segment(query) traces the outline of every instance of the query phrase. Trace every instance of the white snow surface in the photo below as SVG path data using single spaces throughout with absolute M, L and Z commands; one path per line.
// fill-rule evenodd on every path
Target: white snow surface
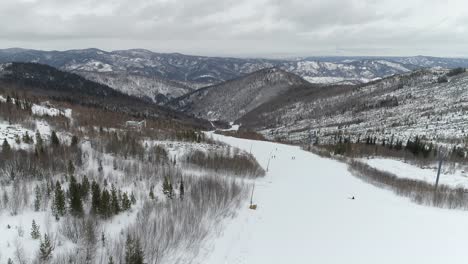
M 424 181 L 433 184 L 435 183 L 436 179 L 438 165 L 436 164 L 422 168 L 399 160 L 384 158 L 364 159 L 366 158 L 360 160 L 366 163 L 370 166 L 377 169 L 389 172 L 396 175 L 397 177 L 418 180 Z M 451 170 L 450 165 L 443 163 L 440 176 L 439 183 L 452 187 L 461 187 L 468 188 L 468 174 L 465 170 L 455 169 Z
M 345 80 L 345 78 L 341 77 L 331 77 L 327 76 L 323 77 L 322 76 L 316 77 L 312 77 L 306 76 L 308 77 L 304 77 L 304 79 L 311 83 L 334 83 L 341 82 Z
M 43 116 L 58 116 L 62 115 L 68 118 L 71 118 L 72 112 L 72 110 L 70 109 L 65 109 L 63 110 L 51 107 L 47 107 L 40 105 L 34 104 L 31 109 L 31 110 L 34 115 Z
M 241 125 L 235 124 L 233 123 L 235 122 L 230 122 L 230 126 L 232 126 L 228 129 L 224 129 L 221 131 L 238 131 L 240 126 Z
M 19 149 L 31 149 L 32 145 L 27 144 L 23 142 L 16 143 L 16 138 L 23 138 L 27 132 L 35 144 L 35 135 L 36 131 L 24 127 L 18 124 L 14 124 L 10 125 L 8 122 L 0 120 L 0 142 L 3 142 L 4 139 L 6 139 L 12 148 Z M 41 136 L 47 141 L 50 136 L 51 132 L 51 128 L 47 122 L 43 121 L 35 121 L 36 130 L 40 132 Z M 59 133 L 59 138 L 64 141 L 65 136 Z
M 427 207 L 414 204 L 405 198 L 394 195 L 391 191 L 377 188 L 352 176 L 345 164 L 336 161 L 323 158 L 301 150 L 297 147 L 266 142 L 261 142 L 214 135 L 215 138 L 247 151 L 252 147 L 252 153 L 262 165 L 266 166 L 269 155 L 277 156 L 270 163 L 268 174 L 256 183 L 254 201 L 258 206 L 257 210 L 250 210 L 246 203 L 234 219 L 226 220 L 223 224 L 225 229 L 216 236 L 207 240 L 197 262 L 207 264 L 243 264 L 326 263 L 392 263 L 468 263 L 468 253 L 466 246 L 468 239 L 468 212 Z M 353 195 L 356 199 L 350 200 Z

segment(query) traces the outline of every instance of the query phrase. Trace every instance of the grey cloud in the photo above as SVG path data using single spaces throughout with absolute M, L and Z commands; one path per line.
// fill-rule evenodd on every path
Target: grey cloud
M 258 55 L 279 54 L 302 55 L 342 55 L 347 52 L 351 55 L 411 55 L 423 53 L 429 55 L 464 56 L 463 46 L 468 43 L 467 26 L 468 6 L 464 1 L 416 0 L 412 1 L 402 0 L 387 1 L 369 0 L 202 0 L 135 0 L 131 1 L 117 0 L 32 0 L 28 1 L 2 0 L 0 4 L 0 16 L 4 22 L 0 24 L 0 46 L 7 47 L 14 45 L 30 48 L 61 49 L 95 47 L 104 49 L 147 48 L 159 51 L 175 51 L 188 53 L 214 55 Z M 387 54 L 374 54 L 381 51 Z

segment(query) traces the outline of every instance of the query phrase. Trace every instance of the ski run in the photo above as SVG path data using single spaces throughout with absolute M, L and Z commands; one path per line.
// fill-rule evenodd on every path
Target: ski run
M 331 263 L 392 263 L 467 263 L 468 215 L 466 211 L 441 209 L 417 205 L 404 198 L 397 196 L 388 190 L 377 188 L 354 177 L 343 163 L 319 157 L 293 146 L 227 137 L 213 134 L 214 137 L 233 146 L 252 152 L 262 166 L 267 167 L 269 157 L 273 156 L 266 176 L 256 182 L 253 198 L 253 203 L 258 205 L 257 210 L 250 210 L 248 202 L 242 207 L 236 217 L 226 220 L 223 225 L 213 237 L 207 240 L 196 262 L 207 264 L 238 264 Z

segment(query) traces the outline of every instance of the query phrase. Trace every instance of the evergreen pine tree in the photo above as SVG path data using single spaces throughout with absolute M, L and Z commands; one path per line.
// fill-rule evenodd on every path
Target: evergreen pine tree
M 50 239 L 46 233 L 43 240 L 41 240 L 39 252 L 39 256 L 41 260 L 45 262 L 51 259 L 52 257 L 52 253 L 54 249 L 54 247 L 51 242 Z
M 39 227 L 36 223 L 35 220 L 32 220 L 31 237 L 34 239 L 39 239 L 41 237 L 39 229 Z
M 112 256 L 110 256 L 109 259 L 108 264 L 114 264 L 114 262 Z
M 58 147 L 60 144 L 60 142 L 55 131 L 52 131 L 51 136 L 51 143 L 53 147 Z
M 140 243 L 138 239 L 132 239 L 130 235 L 128 233 L 127 237 L 125 249 L 125 263 L 128 264 L 143 264 L 144 258 L 144 254 L 141 248 Z
M 23 139 L 22 137 L 24 143 L 29 144 L 31 143 L 31 137 L 30 137 L 28 132 L 26 131 L 27 132 L 23 135 Z
M 6 139 L 6 137 L 3 141 L 2 146 L 2 154 L 7 155 L 9 155 L 11 153 L 11 149 L 10 145 Z
M 183 200 L 185 192 L 184 188 L 184 184 L 183 179 L 181 179 L 179 187 L 179 195 L 181 200 Z
M 125 210 L 129 210 L 131 207 L 131 201 L 130 201 L 126 192 L 124 192 L 122 196 L 122 210 L 127 211 Z
M 76 180 L 74 176 L 71 176 L 71 179 L 69 189 L 69 203 L 70 213 L 75 216 L 81 216 L 83 213 L 83 207 L 81 198 L 82 196 L 80 190 L 80 185 Z
M 127 237 L 125 247 L 125 262 L 126 264 L 130 264 L 131 263 L 134 252 L 134 245 L 133 240 L 130 235 L 131 234 L 127 234 Z
M 36 147 L 38 150 L 42 149 L 43 145 L 43 140 L 41 135 L 38 129 L 36 132 L 35 138 L 36 136 Z
M 100 208 L 99 210 L 102 217 L 106 218 L 110 217 L 111 209 L 111 197 L 109 193 L 105 188 L 102 192 L 101 197 L 101 201 Z
M 58 219 L 58 216 L 63 216 L 65 213 L 65 195 L 63 190 L 62 189 L 61 185 L 57 180 L 55 187 L 54 203 L 55 207 L 56 216 Z
M 71 140 L 70 146 L 73 148 L 77 147 L 78 143 L 78 137 L 74 135 Z
M 98 214 L 100 213 L 101 203 L 101 192 L 99 184 L 98 184 L 93 180 L 91 187 L 92 198 L 91 205 L 91 212 L 94 214 Z
M 7 264 L 14 264 L 14 262 L 10 259 L 12 258 L 8 258 Z
M 135 248 L 134 254 L 132 259 L 132 263 L 135 264 L 143 264 L 144 262 L 144 254 L 142 249 L 140 243 L 139 239 L 135 239 L 134 242 L 134 250 Z
M 81 185 L 80 192 L 83 199 L 84 200 L 86 201 L 87 200 L 89 195 L 90 185 L 87 177 L 85 175 L 82 180 Z
M 21 140 L 19 136 L 17 135 L 15 135 L 15 140 L 16 144 L 20 144 L 21 142 Z
M 133 205 L 137 204 L 136 203 L 136 199 L 134 193 L 132 192 L 130 196 L 130 200 Z
M 41 196 L 42 196 L 41 193 L 39 186 L 36 185 L 35 188 L 35 194 L 34 205 L 34 209 L 36 212 L 40 210 Z
M 117 191 L 114 185 L 112 183 L 111 188 L 111 213 L 115 215 L 119 213 L 121 211 L 119 197 L 118 199 Z

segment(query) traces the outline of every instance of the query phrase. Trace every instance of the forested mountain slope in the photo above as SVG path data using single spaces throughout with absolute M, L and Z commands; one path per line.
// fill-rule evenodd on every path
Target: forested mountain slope
M 76 74 L 66 72 L 58 70 L 50 66 L 34 63 L 7 63 L 0 66 L 0 80 L 3 89 L 7 89 L 13 92 L 20 93 L 22 90 L 31 92 L 41 96 L 50 96 L 58 100 L 90 106 L 92 106 L 129 114 L 142 118 L 158 118 L 162 120 L 170 120 L 207 128 L 212 126 L 204 120 L 194 118 L 174 111 L 157 105 L 153 103 L 120 92 L 105 85 L 88 80 Z
M 226 82 L 221 84 L 203 88 L 169 102 L 168 106 L 186 113 L 191 113 L 198 117 L 214 120 L 234 121 L 253 109 L 290 90 L 300 86 L 309 87 L 311 90 L 313 86 L 301 78 L 295 75 L 276 68 L 270 68 L 255 72 L 246 76 Z
M 405 141 L 409 138 L 416 136 L 423 136 L 430 141 L 435 140 L 443 142 L 461 142 L 467 135 L 466 131 L 468 103 L 468 77 L 467 73 L 451 74 L 444 70 L 420 70 L 411 73 L 390 77 L 364 85 L 356 86 L 334 86 L 324 87 L 318 90 L 297 90 L 274 100 L 270 104 L 261 106 L 247 114 L 238 121 L 245 128 L 259 130 L 268 137 L 299 142 L 306 142 L 335 143 L 342 138 L 349 138 L 354 142 L 370 137 L 376 137 L 378 142 L 388 141 L 393 137 Z
M 14 48 L 0 50 L 0 62 L 33 62 L 50 65 L 65 71 L 73 72 L 95 81 L 102 83 L 122 92 L 159 102 L 179 96 L 184 92 L 190 92 L 185 88 L 195 89 L 221 83 L 225 81 L 237 78 L 262 69 L 276 67 L 297 75 L 312 83 L 363 83 L 397 74 L 405 73 L 417 69 L 431 67 L 453 68 L 458 67 L 468 67 L 468 59 L 456 58 L 442 58 L 422 56 L 405 57 L 311 57 L 280 59 L 239 58 L 196 56 L 173 53 L 158 53 L 141 49 L 121 50 L 109 52 L 97 49 L 70 50 L 64 51 L 46 51 Z

